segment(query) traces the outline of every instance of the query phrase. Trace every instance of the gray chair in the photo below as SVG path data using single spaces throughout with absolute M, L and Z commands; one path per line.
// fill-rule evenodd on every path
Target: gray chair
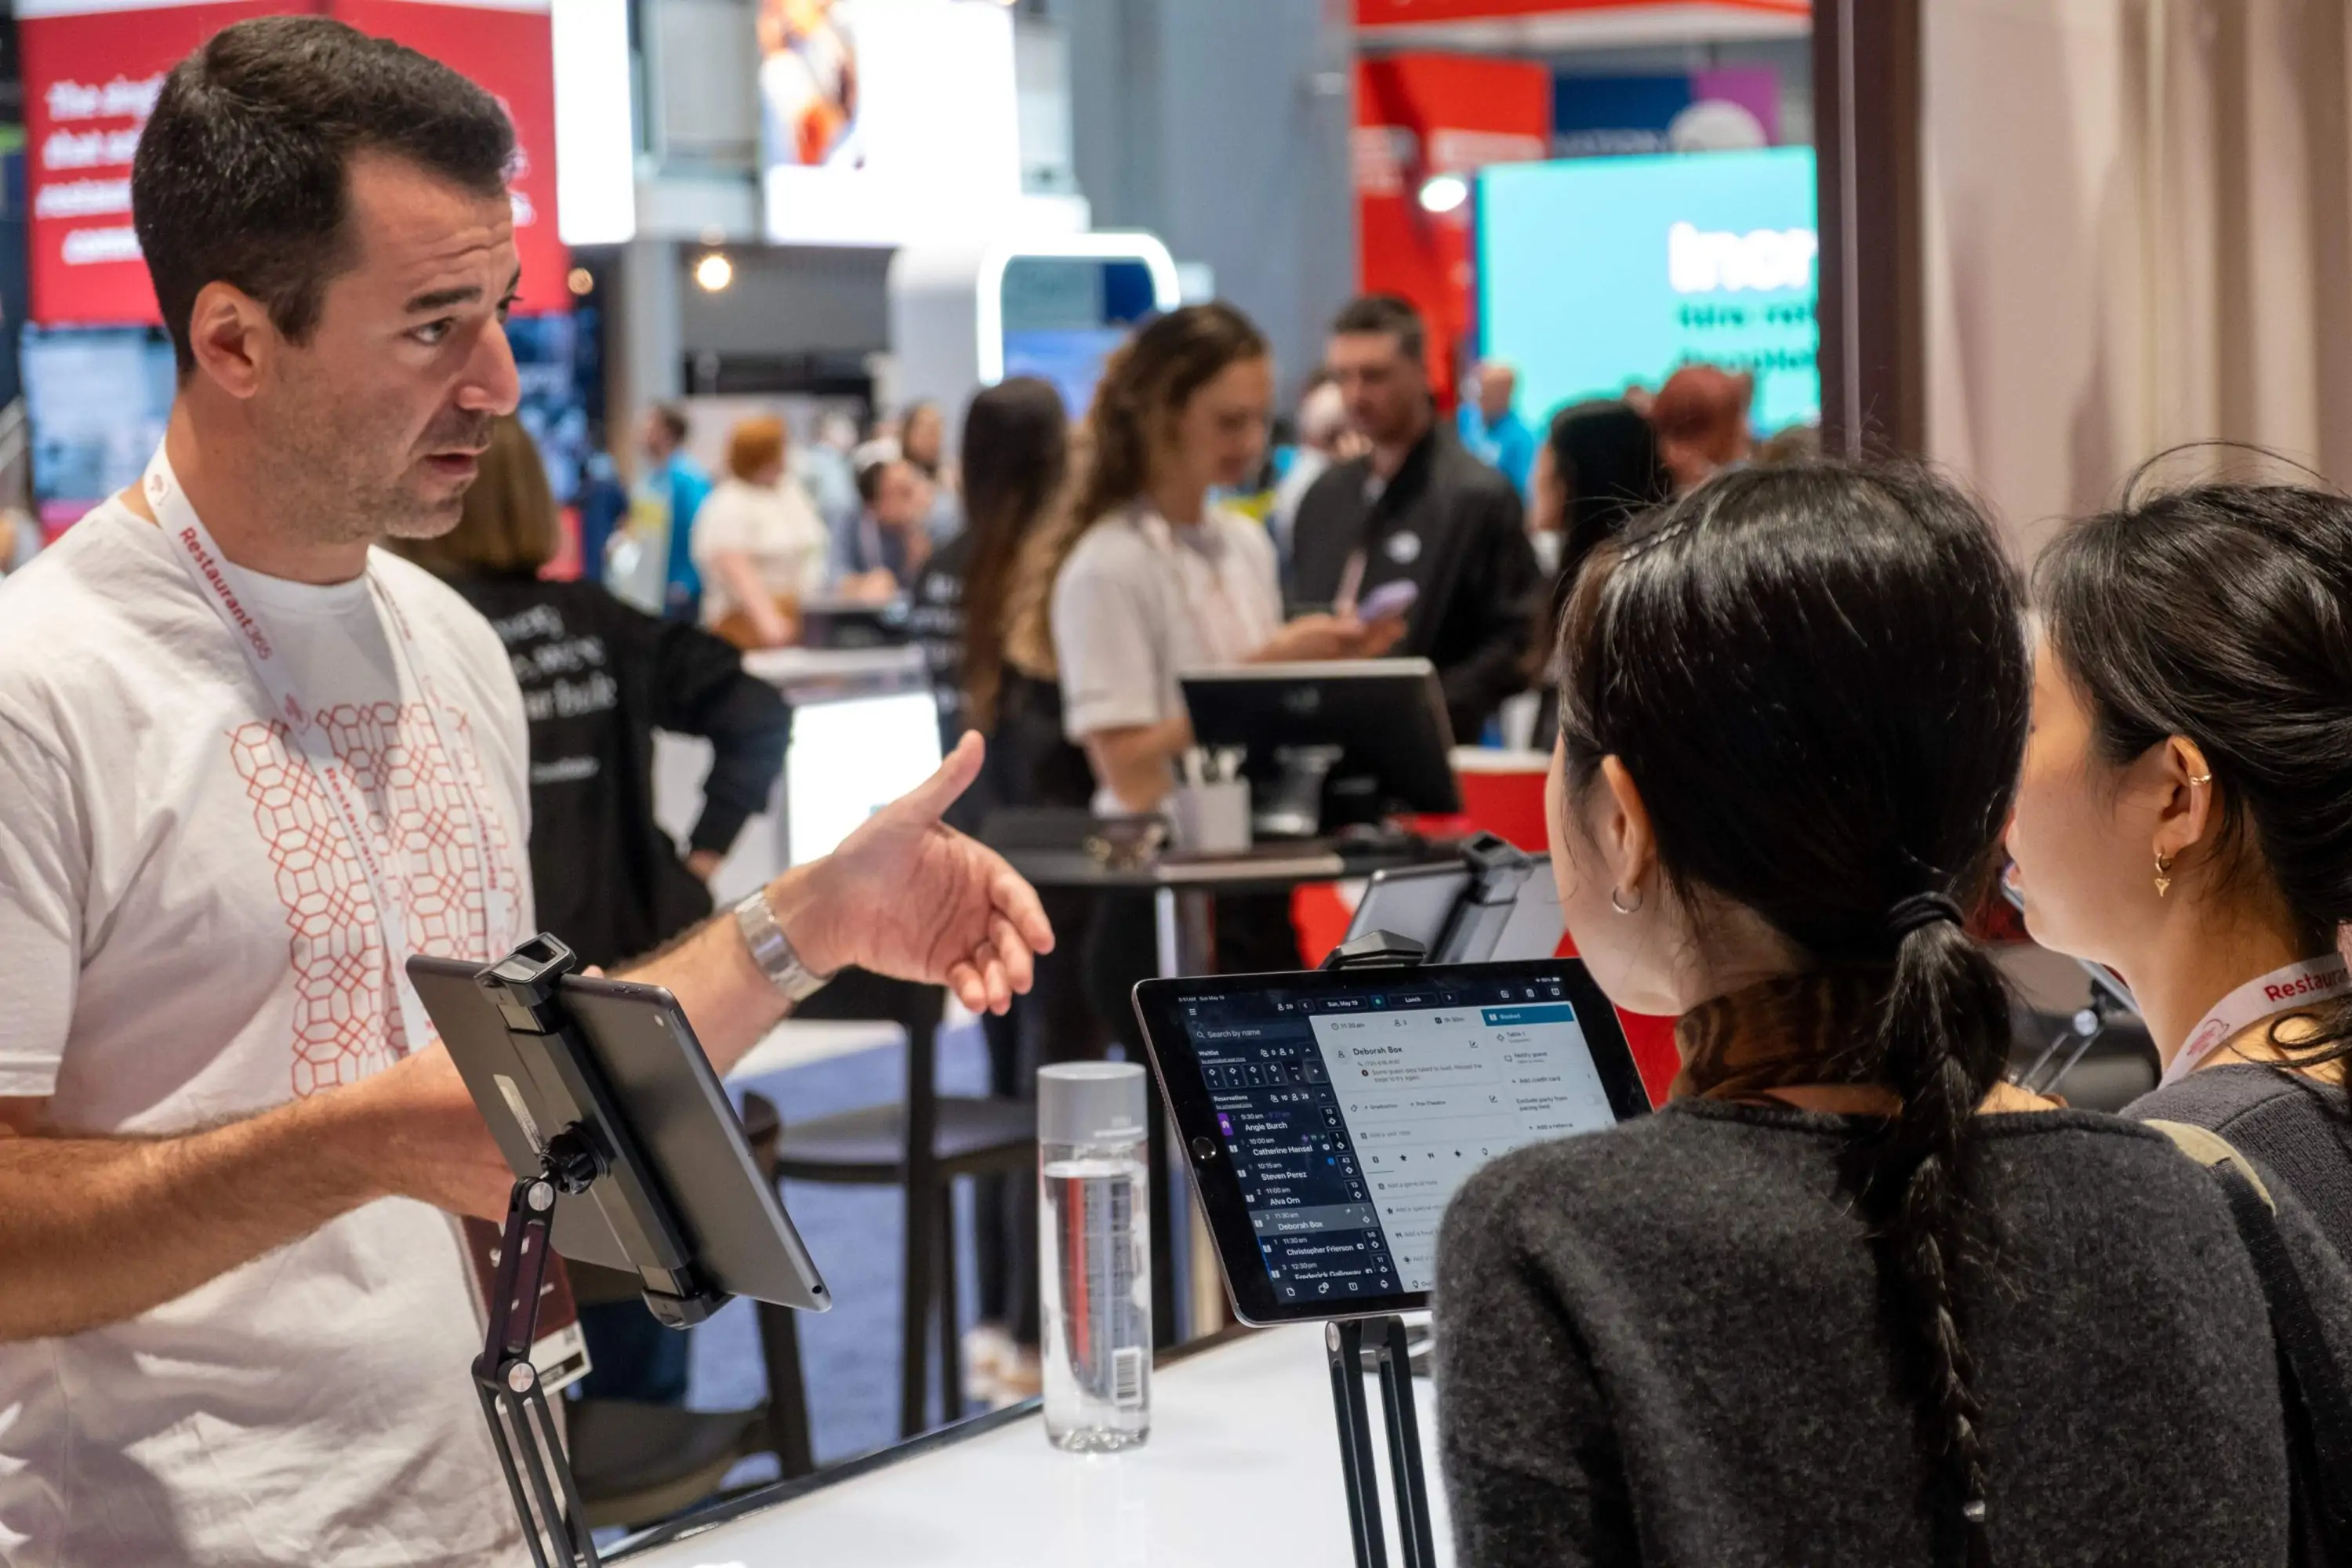
M 908 1044 L 907 1087 L 902 1100 L 795 1123 L 784 1121 L 774 1104 L 756 1093 L 746 1094 L 742 1124 L 755 1152 L 773 1148 L 773 1179 L 850 1185 L 897 1185 L 904 1190 L 900 1406 L 900 1433 L 909 1438 L 928 1428 L 931 1347 L 935 1333 L 942 1422 L 961 1417 L 963 1401 L 951 1195 L 957 1179 L 989 1174 L 1028 1174 L 1036 1159 L 1034 1107 L 1005 1099 L 940 1096 L 936 1089 L 936 1033 L 945 1006 L 943 991 L 852 972 L 813 998 L 803 1016 L 887 1017 L 904 1026 Z M 763 1305 L 759 1309 L 770 1380 L 769 1416 L 780 1458 L 805 1448 L 807 1420 L 794 1313 Z

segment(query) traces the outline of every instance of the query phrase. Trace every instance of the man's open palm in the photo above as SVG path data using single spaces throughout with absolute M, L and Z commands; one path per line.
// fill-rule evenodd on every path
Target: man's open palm
M 1055 938 L 1034 891 L 1001 857 L 941 822 L 944 812 L 979 775 L 985 750 L 978 734 L 968 734 L 932 777 L 865 822 L 826 859 L 811 868 L 811 898 L 796 941 L 804 962 L 822 973 L 850 964 L 898 978 L 949 985 L 971 1010 L 1004 1012 L 1013 994 L 1028 991 L 1034 976 L 1034 955 L 1051 952 Z

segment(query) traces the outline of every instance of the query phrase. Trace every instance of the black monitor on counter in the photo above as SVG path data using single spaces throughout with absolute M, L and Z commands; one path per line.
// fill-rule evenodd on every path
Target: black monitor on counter
M 1199 747 L 1242 751 L 1261 835 L 1307 837 L 1321 829 L 1379 820 L 1394 810 L 1454 815 L 1463 806 L 1450 756 L 1454 742 L 1441 684 L 1433 665 L 1423 658 L 1372 660 L 1256 665 L 1183 676 L 1181 683 Z

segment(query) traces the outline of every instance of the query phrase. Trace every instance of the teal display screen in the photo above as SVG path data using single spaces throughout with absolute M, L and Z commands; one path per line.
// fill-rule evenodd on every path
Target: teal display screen
M 1653 389 L 1684 363 L 1707 363 L 1757 376 L 1752 424 L 1759 435 L 1819 419 L 1815 166 L 1810 147 L 1494 165 L 1478 177 L 1476 224 L 1482 353 L 1517 368 L 1521 408 L 1532 420 L 1577 401 L 1617 395 L 1636 383 Z

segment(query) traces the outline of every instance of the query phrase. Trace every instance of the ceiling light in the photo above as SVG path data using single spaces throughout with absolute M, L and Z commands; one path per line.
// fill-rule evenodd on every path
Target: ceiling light
M 1432 176 L 1421 185 L 1418 195 L 1419 205 L 1424 211 L 1436 215 L 1451 213 L 1462 207 L 1468 199 L 1470 193 L 1468 182 L 1460 174 L 1442 174 Z
M 576 297 L 583 297 L 593 292 L 594 286 L 593 277 L 587 268 L 576 267 L 568 271 L 567 285 L 571 293 Z
M 707 292 L 716 293 L 726 289 L 733 281 L 734 268 L 730 260 L 722 253 L 714 251 L 701 257 L 695 265 L 694 277 L 697 284 Z

